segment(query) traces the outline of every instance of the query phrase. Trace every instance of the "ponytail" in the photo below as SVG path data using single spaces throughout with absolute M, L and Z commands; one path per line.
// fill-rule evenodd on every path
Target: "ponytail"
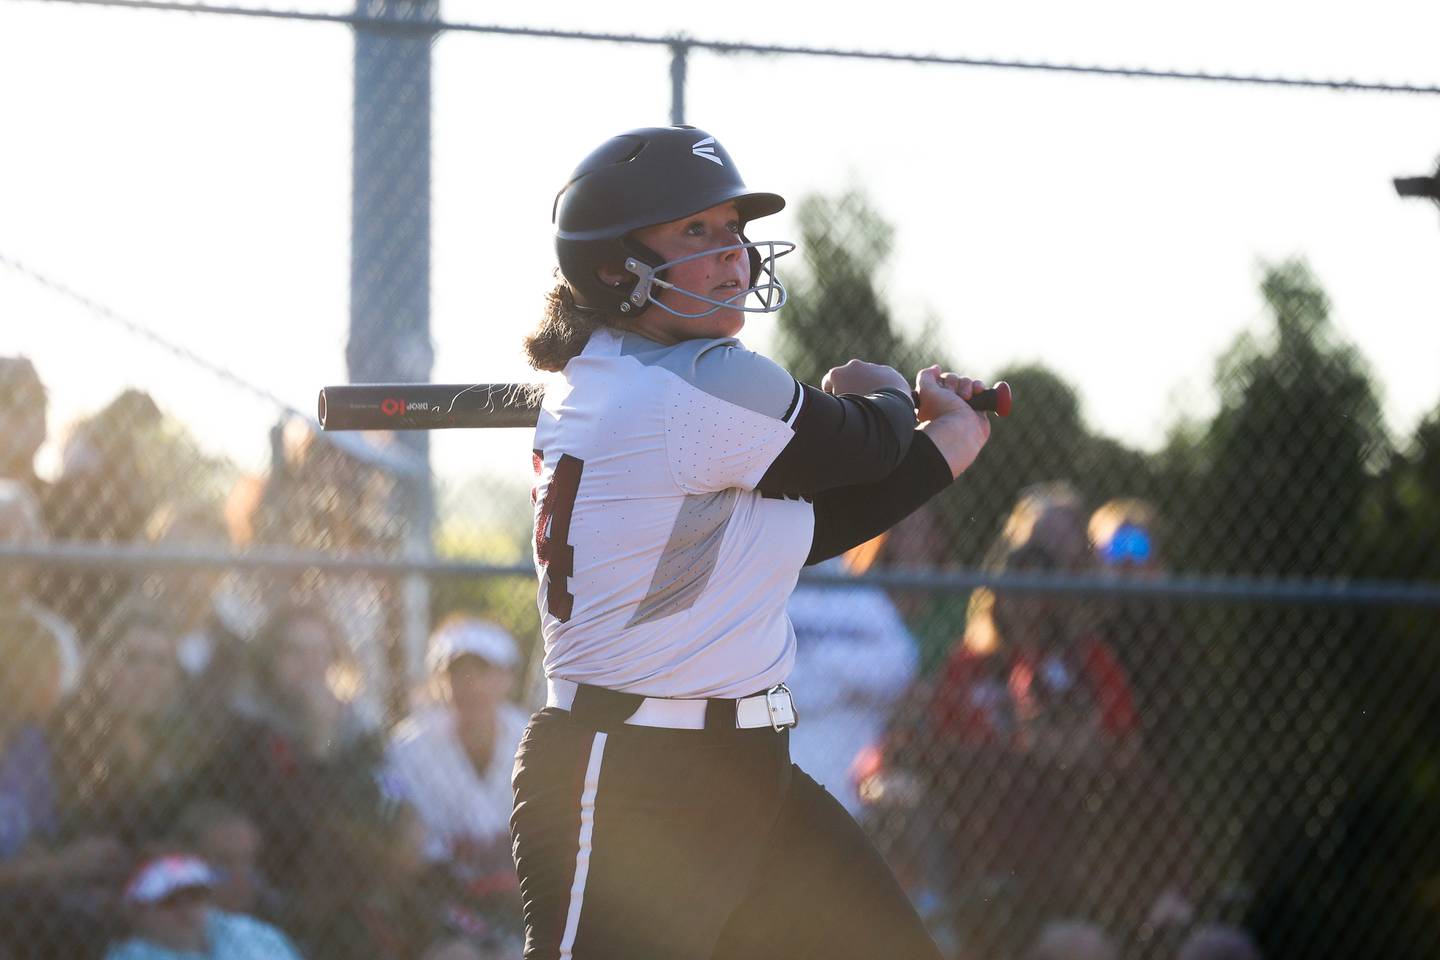
M 562 278 L 546 295 L 544 310 L 539 323 L 523 341 L 523 348 L 527 361 L 535 370 L 560 372 L 569 361 L 582 352 L 593 332 L 609 323 L 609 317 L 605 312 L 579 307 L 567 283 Z

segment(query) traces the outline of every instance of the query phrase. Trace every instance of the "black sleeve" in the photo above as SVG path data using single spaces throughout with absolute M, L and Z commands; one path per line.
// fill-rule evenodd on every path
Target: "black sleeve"
M 908 392 L 887 388 L 865 396 L 853 395 L 833 396 L 808 385 L 797 383 L 799 410 L 792 425 L 794 435 L 755 486 L 761 493 L 772 496 L 809 496 L 827 489 L 879 480 L 894 471 L 902 462 L 910 445 L 916 422 L 914 403 Z
M 814 532 L 811 551 L 804 563 L 811 565 L 838 555 L 876 536 L 904 518 L 953 482 L 949 464 L 931 439 L 916 429 L 907 455 L 897 469 L 877 482 L 853 485 L 825 491 L 814 496 Z

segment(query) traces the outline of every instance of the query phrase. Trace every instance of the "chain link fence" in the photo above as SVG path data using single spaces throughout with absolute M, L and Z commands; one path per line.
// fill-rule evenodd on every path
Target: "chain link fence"
M 797 762 L 829 787 L 874 838 L 949 957 L 1421 957 L 1440 951 L 1440 716 L 1440 402 L 1404 436 L 1385 423 L 1375 375 L 1333 322 L 1322 278 L 1297 259 L 1269 264 L 1259 286 L 1265 322 L 1216 356 L 1207 412 L 1173 416 L 1160 443 L 1136 447 L 1092 428 L 1084 413 L 1088 386 L 1033 362 L 996 370 L 1016 391 L 1016 407 L 962 481 L 890 532 L 816 571 L 791 601 L 800 652 L 792 681 L 803 720 L 791 740 Z M 197 935 L 266 957 L 519 958 L 523 931 L 508 839 L 509 760 L 540 685 L 526 436 L 464 438 L 485 452 L 457 467 L 458 436 L 323 435 L 306 416 L 126 331 L 117 338 L 145 355 L 148 381 L 193 377 L 246 441 L 221 450 L 198 439 L 192 411 L 117 378 L 98 385 L 0 346 L 0 958 L 132 956 Z M 939 324 L 902 324 L 885 278 L 896 230 L 858 187 L 795 198 L 800 247 L 768 352 L 808 383 L 852 355 L 910 372 L 932 362 L 964 366 Z M 407 202 L 402 233 L 361 237 L 404 277 L 365 276 L 367 323 L 423 312 L 425 263 L 412 243 L 430 224 Z M 430 371 L 430 345 L 413 323 L 358 351 L 379 370 Z M 429 87 L 389 91 L 408 137 L 429 136 L 403 104 L 429 101 Z M 365 162 L 404 161 L 405 137 Z M 90 411 L 62 425 L 46 409 Z M 383 131 L 385 112 L 361 112 Z

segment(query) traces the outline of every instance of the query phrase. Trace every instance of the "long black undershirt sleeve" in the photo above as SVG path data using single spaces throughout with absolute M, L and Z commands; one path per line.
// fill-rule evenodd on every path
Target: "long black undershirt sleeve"
M 811 565 L 838 555 L 876 536 L 904 518 L 954 481 L 949 465 L 932 440 L 919 430 L 912 430 L 913 438 L 904 459 L 896 469 L 881 480 L 827 490 L 813 496 L 814 532 L 811 550 L 804 564 Z
M 792 426 L 794 435 L 755 486 L 763 494 L 771 496 L 812 496 L 824 490 L 879 480 L 899 468 L 912 444 L 916 418 L 912 396 L 898 389 L 887 388 L 865 396 L 854 395 L 832 396 L 806 384 L 797 384 L 799 411 Z

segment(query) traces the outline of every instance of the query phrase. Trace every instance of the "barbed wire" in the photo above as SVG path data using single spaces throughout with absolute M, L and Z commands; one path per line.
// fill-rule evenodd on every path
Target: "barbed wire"
M 382 450 L 356 436 L 321 432 L 316 416 L 301 411 L 270 391 L 182 345 L 173 342 L 142 323 L 126 317 L 109 307 L 57 280 L 0 251 L 0 264 L 46 289 L 81 306 L 90 313 L 113 323 L 132 335 L 157 347 L 177 358 L 214 376 L 244 393 L 268 403 L 288 416 L 300 419 L 314 426 L 315 432 L 344 452 L 401 476 L 417 475 L 424 469 L 418 460 L 402 448 Z
M 148 0 L 28 0 L 43 3 L 109 7 L 297 21 L 334 23 L 398 33 L 425 34 L 461 32 L 658 46 L 736 54 L 817 56 L 832 58 L 1149 79 L 1183 80 L 1220 84 L 1273 86 L 1355 92 L 1440 95 L 1440 85 L 1224 72 L 1170 70 L 1142 67 L 1123 67 L 1035 60 L 991 58 L 709 40 L 684 35 L 652 36 L 429 20 L 368 17 L 356 14 L 325 13 Z

